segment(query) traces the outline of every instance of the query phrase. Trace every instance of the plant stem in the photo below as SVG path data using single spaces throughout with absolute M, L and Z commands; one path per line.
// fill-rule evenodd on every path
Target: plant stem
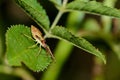
M 59 12 L 56 17 L 50 29 L 50 32 L 52 28 L 53 29 L 55 27 L 63 13 L 64 12 L 60 11 Z
M 68 1 L 69 0 L 64 0 L 63 3 L 64 8 L 65 7 Z
M 52 64 L 48 70 L 46 71 L 42 78 L 42 80 L 58 80 L 58 78 L 61 72 L 61 70 L 66 61 L 70 55 L 72 50 L 73 50 L 74 46 L 70 44 L 67 42 L 63 41 L 59 41 L 57 46 L 56 47 L 54 52 L 55 56 L 57 62 Z M 67 29 L 68 27 L 70 31 L 74 33 L 77 33 L 79 25 L 77 24 L 80 24 L 82 21 L 84 17 L 84 14 L 79 12 L 73 12 L 69 14 L 66 23 L 67 21 L 66 25 Z M 62 50 L 62 54 L 61 52 Z
M 52 28 L 53 29 L 56 25 L 64 12 L 66 4 L 67 4 L 68 0 L 64 0 L 63 3 L 63 4 L 56 17 L 52 25 L 51 24 L 50 32 Z

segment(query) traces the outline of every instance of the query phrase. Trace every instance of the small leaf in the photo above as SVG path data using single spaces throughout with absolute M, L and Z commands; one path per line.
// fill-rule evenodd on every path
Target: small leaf
M 84 2 L 86 1 L 77 0 L 75 1 L 74 1 L 68 4 L 67 7 L 68 10 L 72 10 L 85 11 L 91 13 L 102 15 L 110 16 L 120 18 L 120 11 L 119 10 L 115 8 L 111 8 L 102 4 L 102 3 L 94 1 L 88 1 Z
M 39 24 L 41 28 L 42 27 L 44 29 L 48 30 L 49 28 L 50 23 L 47 15 L 45 11 L 42 7 L 37 1 L 38 0 L 15 0 L 17 4 L 25 10 L 33 19 L 33 21 L 34 19 L 36 23 L 37 22 L 38 26 Z
M 69 31 L 62 27 L 58 27 L 58 26 L 52 29 L 52 31 L 53 37 L 65 40 L 71 43 L 79 48 L 80 48 L 90 53 L 95 55 L 100 58 L 100 59 L 104 61 L 105 64 L 106 62 L 104 55 L 91 44 L 83 38 L 74 36 L 74 35 L 69 32 Z
M 35 45 L 35 42 L 31 39 L 29 39 L 29 38 L 24 35 L 26 35 L 30 36 L 32 38 L 30 30 L 31 29 L 23 25 L 13 25 L 15 26 L 11 26 L 11 29 L 10 27 L 6 34 L 6 38 L 7 52 L 6 51 L 7 55 L 7 59 L 9 64 L 13 66 L 21 66 L 22 62 L 23 63 L 31 69 L 31 70 L 36 71 L 41 71 L 45 69 L 49 65 L 52 60 L 50 56 L 50 54 L 49 56 L 47 52 L 46 54 L 46 51 L 42 48 L 40 52 L 40 47 L 36 46 L 35 48 L 29 48 L 34 45 Z

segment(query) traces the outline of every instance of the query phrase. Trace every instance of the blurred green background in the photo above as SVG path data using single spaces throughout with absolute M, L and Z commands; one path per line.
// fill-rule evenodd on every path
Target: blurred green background
M 10 66 L 6 64 L 6 57 L 5 53 L 6 49 L 5 40 L 5 33 L 8 28 L 11 25 L 19 24 L 23 24 L 28 26 L 32 25 L 39 26 L 13 1 L 15 0 L 0 0 L 0 80 L 120 80 L 120 29 L 120 19 L 110 18 L 110 17 L 94 15 L 89 13 L 80 12 L 76 12 L 68 13 L 64 14 L 58 24 L 64 26 L 72 32 L 78 36 L 81 36 L 85 38 L 106 55 L 107 63 L 108 64 L 103 64 L 99 59 L 92 55 L 84 51 L 77 48 L 66 42 L 57 40 L 55 39 L 47 39 L 47 43 L 50 47 L 56 58 L 57 62 L 50 65 L 47 69 L 42 72 L 37 73 L 30 70 L 24 65 L 21 67 L 10 67 Z M 48 1 L 50 0 L 39 0 L 40 4 L 45 8 L 51 22 L 52 23 L 57 13 L 57 11 L 53 4 Z M 120 8 L 120 1 L 118 0 L 98 0 L 96 1 L 102 2 L 106 5 L 112 7 Z

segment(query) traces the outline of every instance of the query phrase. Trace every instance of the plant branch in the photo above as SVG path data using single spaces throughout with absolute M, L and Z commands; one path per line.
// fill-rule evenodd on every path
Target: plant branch
M 64 0 L 63 3 L 63 4 L 58 13 L 52 25 L 51 24 L 50 32 L 51 30 L 52 29 L 55 27 L 62 15 L 65 11 L 64 11 L 67 3 L 68 1 L 69 0 Z
M 61 17 L 63 13 L 61 10 L 60 10 L 57 15 L 50 29 L 50 32 L 52 28 L 53 29 L 56 25 Z
M 65 7 L 68 1 L 69 0 L 64 0 L 63 3 L 64 8 Z

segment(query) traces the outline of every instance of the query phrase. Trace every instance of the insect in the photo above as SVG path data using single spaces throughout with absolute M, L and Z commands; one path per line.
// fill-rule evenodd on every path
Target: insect
M 39 29 L 38 30 L 35 26 L 31 25 L 31 30 L 32 36 L 37 43 L 34 45 L 32 46 L 36 46 L 38 43 L 40 46 L 40 52 L 41 50 L 41 46 L 46 50 L 48 54 L 50 54 L 52 59 L 55 60 L 55 58 L 52 53 L 49 47 L 45 42 L 45 40 L 42 35 L 42 34 Z M 26 36 L 28 37 L 29 36 L 25 35 Z M 31 37 L 29 37 L 29 38 L 30 38 Z

